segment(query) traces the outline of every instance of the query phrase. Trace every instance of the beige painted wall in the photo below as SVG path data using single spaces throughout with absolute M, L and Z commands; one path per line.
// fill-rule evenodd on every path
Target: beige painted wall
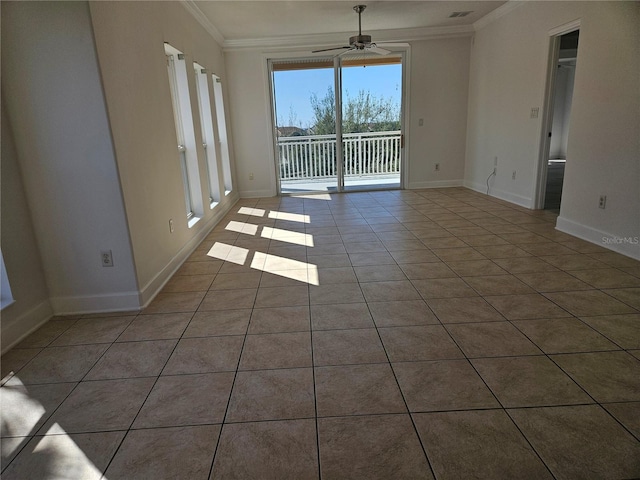
M 640 233 L 640 70 L 640 4 L 636 2 L 524 2 L 521 6 L 478 31 L 472 49 L 465 185 L 484 191 L 486 178 L 492 169 L 494 156 L 498 156 L 498 174 L 492 185 L 492 194 L 528 207 L 533 207 L 541 133 L 550 32 L 573 21 L 580 20 L 580 38 L 568 140 L 565 179 L 558 229 L 603 245 L 602 237 L 638 237 Z M 640 259 L 640 246 L 622 243 L 604 245 Z M 607 209 L 598 209 L 599 195 L 607 195 Z M 531 107 L 541 107 L 540 118 L 530 119 Z M 513 170 L 518 173 L 512 181 Z
M 464 176 L 464 167 L 469 77 L 470 37 L 427 40 L 411 43 L 410 76 L 411 80 L 410 95 L 410 119 L 408 127 L 410 154 L 408 188 L 422 188 L 443 186 L 460 185 Z M 440 163 L 440 172 L 435 171 L 435 163 Z M 419 126 L 419 118 L 424 118 L 424 126 Z
M 184 259 L 187 252 L 194 247 L 237 198 L 237 191 L 230 194 L 213 210 L 208 209 L 208 191 L 203 148 L 198 148 L 202 201 L 205 206 L 202 219 L 189 229 L 187 223 L 177 144 L 165 58 L 164 41 L 186 54 L 192 107 L 197 146 L 202 145 L 194 72 L 189 66 L 195 61 L 222 79 L 224 89 L 226 77 L 221 49 L 199 23 L 178 2 L 90 2 L 91 15 L 121 184 L 129 227 L 134 258 L 143 304 L 148 300 Z M 169 219 L 174 221 L 175 233 L 170 233 Z
M 201 220 L 192 229 L 187 226 L 163 43 L 167 41 L 226 81 L 221 48 L 179 2 L 73 2 L 2 2 L 2 183 L 2 243 L 5 261 L 17 302 L 2 312 L 2 349 L 15 342 L 53 314 L 135 310 L 147 304 L 207 233 L 238 199 L 237 188 L 213 210 L 205 209 Z M 115 267 L 105 269 L 100 262 L 100 250 L 112 250 Z M 199 122 L 193 71 L 189 71 L 195 122 Z M 207 195 L 203 151 L 199 152 L 203 196 Z M 168 219 L 174 218 L 176 233 L 170 234 Z M 8 125 L 12 126 L 14 143 L 9 141 Z M 195 135 L 200 138 L 199 123 Z
M 231 113 L 231 128 L 234 133 L 234 146 L 238 189 L 241 197 L 256 197 L 276 195 L 275 171 L 272 137 L 270 128 L 271 118 L 269 99 L 268 78 L 266 71 L 266 57 L 259 51 L 234 51 L 225 53 L 225 61 L 228 77 L 232 80 L 227 83 L 229 91 L 229 109 Z M 254 174 L 254 180 L 249 180 L 250 172 Z
M 3 105 L 12 128 L 17 156 L 52 305 L 55 313 L 70 313 L 137 308 L 138 302 L 137 284 L 131 253 L 128 231 L 95 52 L 88 5 L 84 2 L 2 2 L 2 81 Z M 112 250 L 115 267 L 102 268 L 100 250 Z
M 408 188 L 462 185 L 464 166 L 470 45 L 470 37 L 435 39 L 411 42 L 408 66 L 410 93 L 409 116 L 405 128 L 408 150 L 408 180 L 406 184 Z M 310 54 L 308 49 L 285 53 L 281 51 L 273 54 L 255 50 L 241 50 L 225 52 L 225 59 L 230 82 L 229 94 L 235 140 L 236 164 L 240 194 L 247 197 L 276 195 L 276 185 L 272 135 L 270 129 L 271 112 L 266 64 L 270 56 L 302 57 Z M 440 163 L 441 169 L 439 173 L 434 172 L 434 163 Z M 424 126 L 418 127 L 418 118 L 424 118 Z M 252 172 L 255 179 L 249 180 Z
M 24 333 L 32 330 L 50 318 L 52 313 L 42 262 L 36 239 L 13 140 L 12 132 L 2 102 L 1 141 L 1 184 L 0 188 L 1 224 L 1 247 L 13 297 L 15 302 L 2 310 L 1 351 L 5 351 L 21 338 Z

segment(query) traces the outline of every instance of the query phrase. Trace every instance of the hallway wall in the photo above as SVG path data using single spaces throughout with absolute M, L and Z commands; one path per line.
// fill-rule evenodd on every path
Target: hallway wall
M 562 205 L 556 228 L 636 258 L 640 258 L 640 246 L 619 239 L 640 237 L 640 162 L 640 99 L 638 83 L 640 76 L 640 29 L 640 4 L 635 2 L 527 2 L 478 30 L 472 46 L 465 185 L 479 191 L 486 191 L 485 180 L 492 170 L 494 157 L 498 156 L 497 176 L 491 185 L 491 194 L 530 208 L 534 207 L 547 65 L 551 30 L 576 20 L 580 20 L 580 46 L 578 51 Z M 607 195 L 607 209 L 598 209 L 599 195 Z M 539 118 L 529 118 L 532 107 L 541 107 Z

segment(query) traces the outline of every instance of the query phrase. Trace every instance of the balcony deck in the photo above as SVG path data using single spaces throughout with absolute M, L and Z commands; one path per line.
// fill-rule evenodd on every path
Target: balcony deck
M 396 189 L 400 188 L 400 178 L 399 174 L 350 177 L 345 177 L 345 191 L 385 189 Z M 281 193 L 286 194 L 292 194 L 306 192 L 337 192 L 337 180 L 324 178 L 316 179 L 307 178 L 302 180 L 281 180 Z
M 371 132 L 348 134 L 343 135 L 343 142 L 345 181 L 344 190 L 349 191 L 400 188 L 401 131 Z M 309 136 L 287 137 L 278 138 L 280 173 L 280 191 L 284 194 L 290 194 L 306 192 L 337 192 L 336 161 L 336 140 L 334 135 L 311 135 Z

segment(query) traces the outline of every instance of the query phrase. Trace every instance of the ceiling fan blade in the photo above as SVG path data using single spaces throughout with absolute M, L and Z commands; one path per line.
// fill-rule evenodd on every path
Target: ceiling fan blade
M 349 47 L 348 50 L 343 51 L 336 55 L 334 56 L 336 57 L 340 57 L 356 49 L 356 47 Z
M 384 42 L 380 43 L 375 44 L 379 47 L 385 47 L 390 48 L 399 47 L 397 48 L 404 47 L 409 47 L 409 43 L 389 43 Z
M 324 49 L 321 49 L 312 51 L 312 53 L 316 53 L 329 51 L 346 49 L 350 49 L 353 47 L 347 46 L 343 46 L 339 47 L 336 47 Z
M 391 53 L 391 51 L 381 48 L 380 49 L 377 45 L 373 45 L 367 49 L 368 51 L 381 55 L 386 55 L 390 53 Z

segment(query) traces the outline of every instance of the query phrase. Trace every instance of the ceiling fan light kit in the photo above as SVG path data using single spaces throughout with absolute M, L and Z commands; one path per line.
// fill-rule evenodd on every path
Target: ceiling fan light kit
M 363 49 L 369 44 L 371 44 L 371 36 L 369 35 L 359 35 L 355 36 L 351 36 L 349 40 L 349 45 L 354 46 L 358 49 Z

